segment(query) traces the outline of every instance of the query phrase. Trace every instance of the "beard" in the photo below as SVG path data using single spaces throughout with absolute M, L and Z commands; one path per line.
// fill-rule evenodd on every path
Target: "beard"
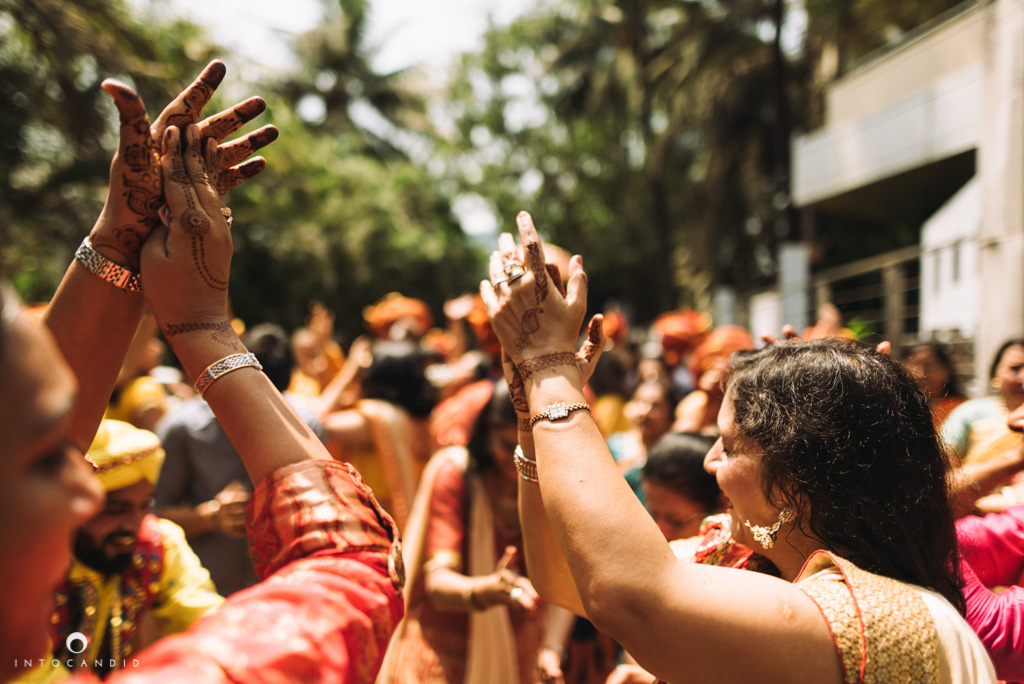
M 73 551 L 76 558 L 89 567 L 103 574 L 119 574 L 129 567 L 133 554 L 129 552 L 110 556 L 103 550 L 107 543 L 114 538 L 122 535 L 125 533 L 113 533 L 104 538 L 100 545 L 95 544 L 90 537 L 80 531 L 76 534 Z

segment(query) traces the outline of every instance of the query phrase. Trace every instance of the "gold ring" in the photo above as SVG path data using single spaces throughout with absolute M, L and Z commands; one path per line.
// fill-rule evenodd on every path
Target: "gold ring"
M 513 282 L 524 275 L 525 275 L 525 270 L 523 264 L 517 260 L 513 259 L 507 262 L 504 266 L 503 269 L 509 283 Z

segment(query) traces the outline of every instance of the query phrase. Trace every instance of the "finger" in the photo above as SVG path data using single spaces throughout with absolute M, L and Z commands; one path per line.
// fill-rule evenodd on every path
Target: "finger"
M 265 147 L 276 140 L 279 136 L 279 130 L 271 125 L 267 125 L 238 139 L 220 145 L 219 168 L 222 170 L 239 164 L 249 157 L 255 152 Z
M 165 129 L 170 126 L 184 128 L 198 121 L 202 110 L 211 98 L 214 92 L 222 81 L 226 72 L 226 66 L 219 60 L 211 61 L 200 75 L 167 106 L 158 118 L 153 127 L 153 133 L 154 139 L 160 139 Z
M 493 317 L 499 308 L 497 297 L 493 286 L 489 280 L 481 280 L 479 291 L 488 317 Z
M 784 339 L 789 342 L 794 342 L 799 341 L 800 337 L 796 330 L 794 326 L 790 324 L 787 324 L 782 327 L 782 334 Z
M 509 569 L 515 563 L 517 552 L 516 547 L 510 545 L 505 547 L 503 555 L 496 565 L 496 572 L 501 572 Z
M 516 257 L 516 245 L 514 239 L 510 233 L 504 232 L 498 236 L 498 251 L 500 252 L 502 263 L 504 263 Z
M 587 338 L 577 356 L 592 373 L 592 367 L 595 366 L 606 343 L 607 339 L 604 334 L 603 325 L 603 314 L 595 314 L 591 319 L 588 325 L 587 332 Z
M 242 164 L 220 172 L 218 175 L 218 193 L 223 196 L 232 189 L 261 172 L 265 169 L 267 165 L 266 160 L 262 157 L 255 157 Z
M 203 137 L 212 137 L 219 142 L 223 140 L 260 114 L 266 110 L 266 102 L 261 97 L 252 97 L 246 100 L 204 119 L 199 125 Z
M 761 341 L 764 346 L 770 346 L 775 344 L 776 340 L 772 334 L 768 333 L 763 333 L 760 337 Z
M 566 295 L 564 284 L 557 264 L 551 263 L 546 263 L 545 266 L 548 273 L 556 288 L 563 297 L 563 299 Z
M 119 112 L 122 138 L 122 145 L 124 141 L 125 127 L 129 126 L 139 136 L 148 135 L 149 123 L 142 99 L 129 86 L 120 81 L 113 79 L 105 79 L 100 86 L 112 99 Z M 141 119 L 145 122 L 141 130 L 136 130 Z M 138 144 L 139 140 L 133 140 Z
M 220 221 L 226 229 L 227 223 L 221 211 L 223 204 L 217 191 L 213 185 L 206 164 L 204 154 L 205 141 L 200 136 L 198 125 L 189 125 L 186 132 L 187 144 L 185 154 L 185 166 L 192 185 L 193 190 L 204 212 L 215 221 Z
M 490 282 L 493 284 L 505 279 L 503 268 L 503 257 L 499 251 L 495 251 L 491 253 L 488 266 Z
M 532 272 L 533 278 L 535 303 L 539 306 L 546 299 L 551 288 L 551 280 L 545 265 L 543 244 L 535 228 L 532 218 L 528 212 L 523 211 L 518 214 L 517 219 L 520 234 L 520 238 L 525 257 L 525 267 L 528 273 Z
M 887 356 L 891 356 L 892 349 L 891 342 L 887 341 L 881 341 L 876 347 L 875 351 L 880 354 Z
M 530 581 L 524 577 L 520 577 L 515 584 L 523 590 L 522 598 L 530 598 L 534 603 L 540 598 L 538 593 Z
M 107 79 L 100 85 L 112 99 L 119 113 L 120 125 L 118 155 L 132 178 L 132 185 L 136 188 L 152 185 L 152 193 L 128 192 L 128 205 L 138 214 L 155 218 L 159 207 L 159 179 L 153 178 L 150 170 L 153 163 L 153 142 L 149 135 L 150 123 L 142 100 L 130 87 L 119 81 Z
M 521 211 L 517 216 L 517 223 L 520 235 L 520 239 L 526 258 L 525 268 L 529 271 L 533 271 L 539 281 L 542 273 L 546 274 L 543 248 L 543 244 L 535 228 L 531 215 L 527 212 Z
M 171 218 L 169 207 L 164 203 L 158 211 L 158 214 L 161 220 L 161 223 L 166 226 L 170 224 Z
M 588 290 L 588 280 L 583 268 L 581 255 L 575 255 L 570 259 L 569 266 L 569 279 L 566 291 L 566 301 L 571 305 L 579 301 L 586 302 Z

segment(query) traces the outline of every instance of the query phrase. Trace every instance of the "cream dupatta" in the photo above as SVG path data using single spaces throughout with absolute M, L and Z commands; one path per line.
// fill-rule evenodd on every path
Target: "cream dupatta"
M 465 485 L 469 500 L 467 576 L 479 576 L 493 573 L 497 564 L 492 508 L 481 479 L 468 471 L 468 451 L 463 447 L 448 447 L 438 451 L 428 463 L 421 478 L 403 538 L 403 558 L 408 574 L 404 590 L 407 609 L 414 589 L 423 579 L 423 557 L 429 520 L 430 501 L 437 475 L 443 464 L 454 463 L 466 476 Z M 520 684 L 515 637 L 508 608 L 503 605 L 470 613 L 469 640 L 466 651 L 467 657 L 465 684 Z M 389 684 L 394 681 L 398 657 L 406 630 L 406 618 L 398 627 L 392 640 L 377 680 L 377 684 Z

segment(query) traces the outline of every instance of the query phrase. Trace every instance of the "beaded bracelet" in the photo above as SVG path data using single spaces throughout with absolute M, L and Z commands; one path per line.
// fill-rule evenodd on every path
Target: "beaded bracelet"
M 252 367 L 260 371 L 264 370 L 254 353 L 249 352 L 231 355 L 218 360 L 206 368 L 195 381 L 194 388 L 201 398 L 212 383 L 219 378 L 228 373 L 241 368 Z

